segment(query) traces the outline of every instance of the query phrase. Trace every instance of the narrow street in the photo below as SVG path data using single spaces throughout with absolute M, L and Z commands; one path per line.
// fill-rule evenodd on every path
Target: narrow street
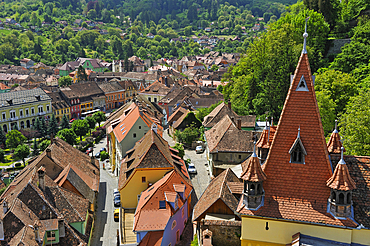
M 117 231 L 119 228 L 119 223 L 114 221 L 113 214 L 115 208 L 113 202 L 113 189 L 118 188 L 118 177 L 114 177 L 109 169 L 104 170 L 103 167 L 102 162 L 100 162 L 100 182 L 98 202 L 98 206 L 97 210 L 94 230 L 92 239 L 91 244 L 93 246 L 109 246 L 116 245 L 117 239 Z M 106 138 L 103 138 L 94 148 L 94 155 L 99 152 L 101 148 L 106 147 Z
M 190 159 L 192 164 L 194 164 L 197 171 L 197 174 L 190 174 L 191 180 L 196 194 L 198 199 L 199 199 L 202 194 L 207 187 L 210 182 L 210 179 L 208 169 L 208 165 L 206 165 L 207 161 L 206 157 L 205 152 L 204 152 L 200 154 L 196 154 L 195 150 L 193 150 L 185 149 L 185 153 L 184 160 L 189 159 Z M 163 134 L 163 138 L 168 142 L 170 146 L 174 146 L 175 142 L 168 134 L 166 129 Z

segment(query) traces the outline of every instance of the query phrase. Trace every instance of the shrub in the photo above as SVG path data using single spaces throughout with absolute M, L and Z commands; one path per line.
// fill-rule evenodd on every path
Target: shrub
M 86 141 L 81 141 L 80 144 L 81 145 L 84 147 L 89 143 Z
M 18 162 L 19 163 L 15 163 L 15 167 L 20 167 L 22 164 Z
M 100 160 L 103 161 L 109 158 L 109 154 L 105 151 L 102 151 L 100 154 Z
M 5 151 L 2 149 L 0 149 L 0 162 L 5 162 Z
M 101 132 L 99 131 L 93 131 L 92 134 L 93 138 L 98 138 L 96 137 L 100 136 Z

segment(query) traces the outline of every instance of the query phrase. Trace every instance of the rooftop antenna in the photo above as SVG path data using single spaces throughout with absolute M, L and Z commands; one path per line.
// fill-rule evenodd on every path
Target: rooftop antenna
M 303 35 L 304 41 L 303 47 L 302 54 L 307 54 L 306 45 L 306 40 L 308 36 L 307 29 L 307 21 L 308 21 L 310 17 L 307 17 L 305 20 L 305 31 Z

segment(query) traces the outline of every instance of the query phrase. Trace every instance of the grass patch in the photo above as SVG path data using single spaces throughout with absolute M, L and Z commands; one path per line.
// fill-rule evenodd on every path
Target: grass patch
M 12 165 L 15 161 L 14 158 L 13 160 L 10 154 L 8 155 L 6 155 L 4 156 L 5 162 L 0 162 L 0 166 L 8 166 Z
M 0 32 L 1 33 L 6 35 L 10 34 L 12 30 L 1 29 Z

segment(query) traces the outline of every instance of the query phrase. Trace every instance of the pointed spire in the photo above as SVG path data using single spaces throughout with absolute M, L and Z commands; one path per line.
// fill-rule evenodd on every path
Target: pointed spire
M 338 163 L 335 169 L 333 174 L 329 180 L 327 180 L 327 186 L 333 189 L 338 190 L 346 191 L 356 189 L 356 185 L 349 173 L 349 171 L 343 157 L 343 152 L 344 148 L 342 146 L 341 151 L 341 159 Z
M 300 138 L 300 127 L 299 125 L 298 132 L 297 139 Z
M 337 129 L 337 120 L 335 120 L 335 128 L 333 131 L 327 144 L 327 146 L 329 154 L 338 154 L 341 152 L 341 148 L 343 147 L 341 140 L 341 138 Z M 342 150 L 345 151 L 345 150 L 346 149 Z
M 254 145 L 253 152 L 251 156 L 252 157 L 257 157 L 255 150 L 256 148 L 256 141 L 254 141 Z
M 304 41 L 303 47 L 302 54 L 307 54 L 306 45 L 306 40 L 308 36 L 307 29 L 307 22 L 310 17 L 307 17 L 305 20 L 305 31 L 303 35 Z
M 254 182 L 259 182 L 263 181 L 267 179 L 267 177 L 263 170 L 262 170 L 260 162 L 256 154 L 255 153 L 255 144 L 253 154 L 244 162 L 247 162 L 246 167 L 240 178 L 247 181 Z M 243 161 L 242 165 L 242 167 L 244 163 Z
M 266 115 L 265 122 L 265 126 L 264 130 L 268 130 L 268 125 L 267 127 L 268 123 L 268 118 Z

